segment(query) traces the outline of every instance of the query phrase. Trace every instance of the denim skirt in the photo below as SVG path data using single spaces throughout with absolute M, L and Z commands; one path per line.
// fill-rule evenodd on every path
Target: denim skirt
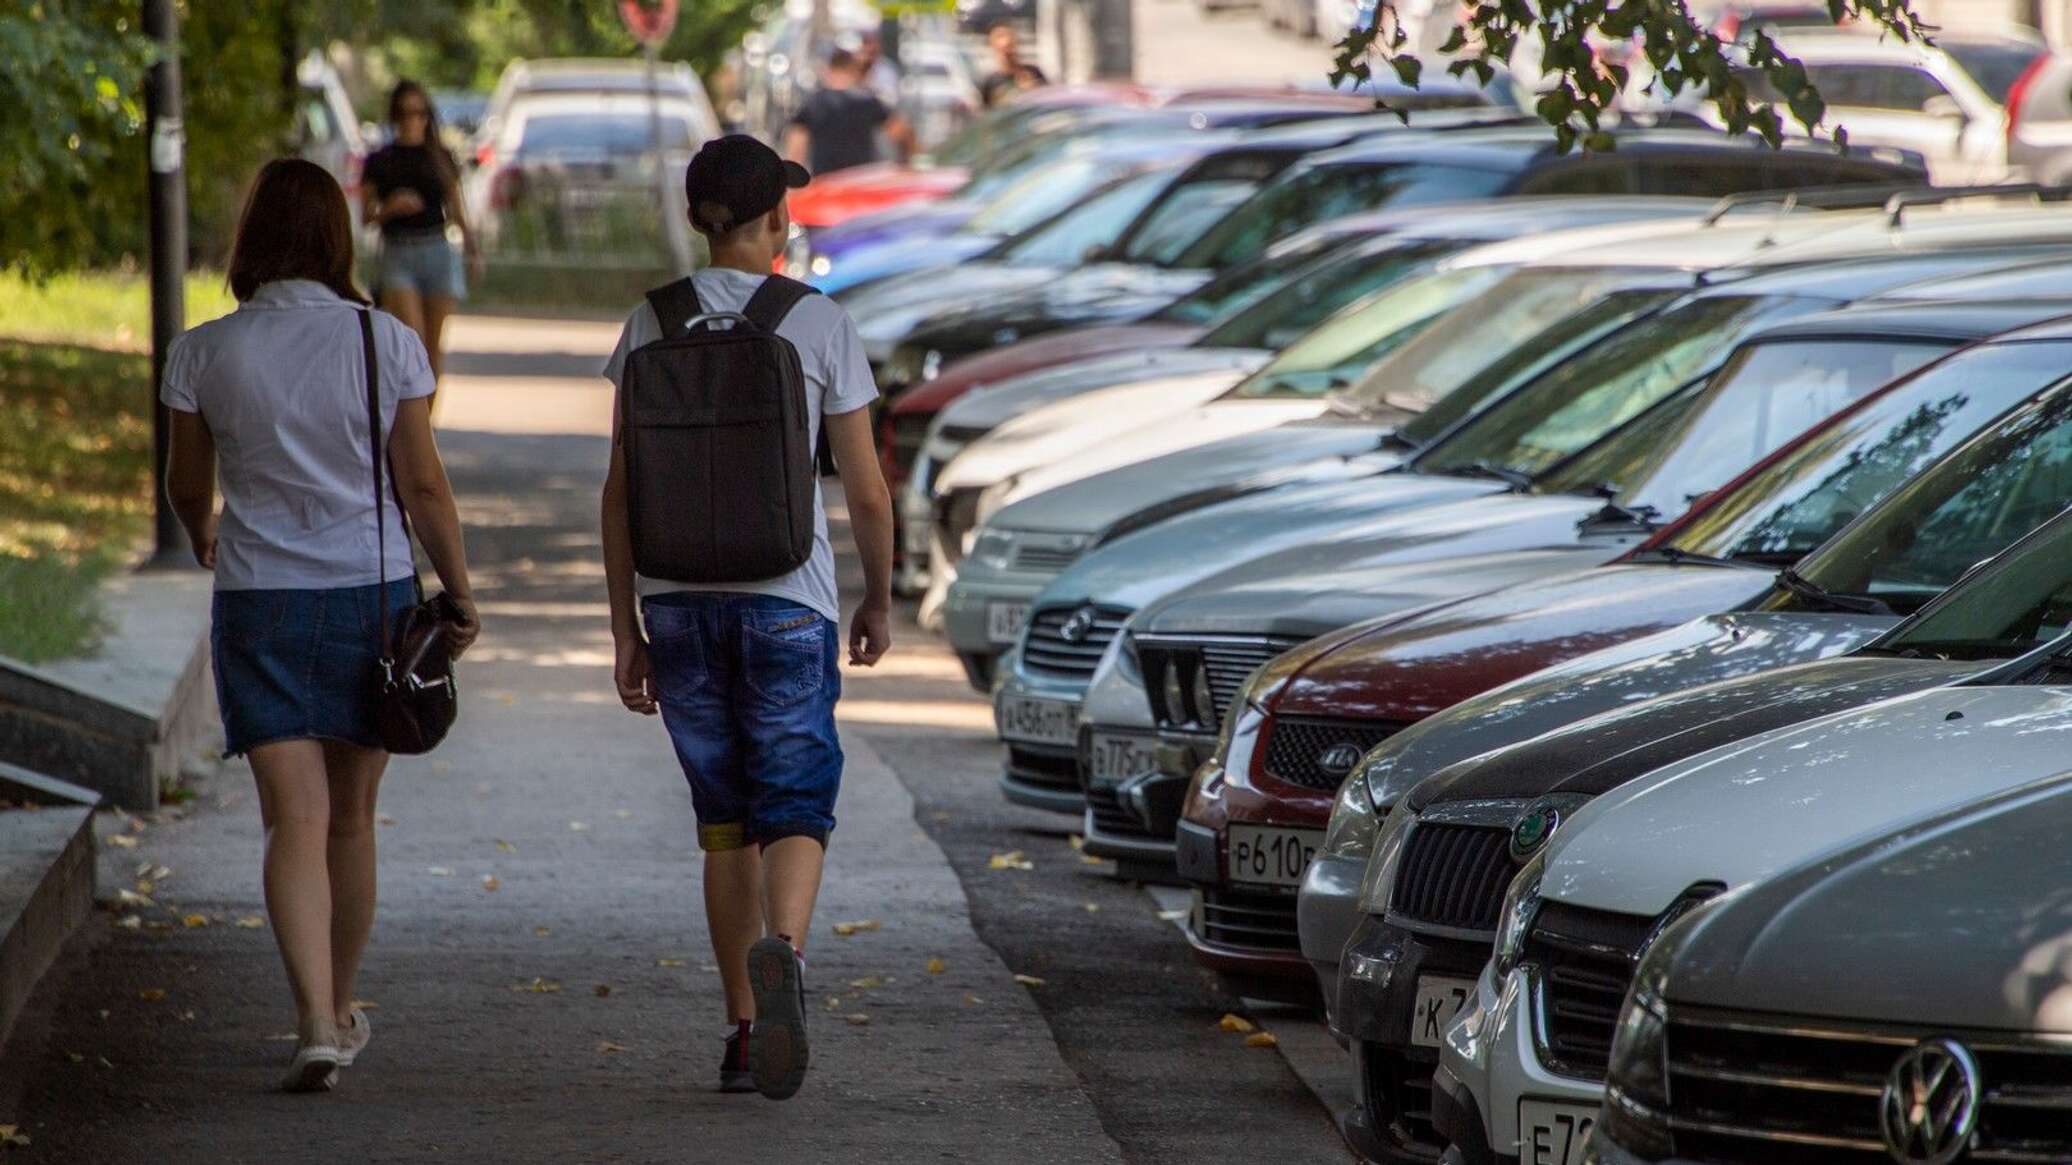
M 384 238 L 379 257 L 377 288 L 416 291 L 419 295 L 441 297 L 459 301 L 466 297 L 466 279 L 462 253 L 441 231 L 428 231 Z
M 378 669 L 380 602 L 384 585 L 392 625 L 398 624 L 419 595 L 414 579 L 401 579 L 379 585 L 326 589 L 271 589 L 219 590 L 214 594 L 211 633 L 212 661 L 228 756 L 243 755 L 259 745 L 291 739 L 332 739 L 369 747 L 381 746 L 374 719 L 375 676 Z

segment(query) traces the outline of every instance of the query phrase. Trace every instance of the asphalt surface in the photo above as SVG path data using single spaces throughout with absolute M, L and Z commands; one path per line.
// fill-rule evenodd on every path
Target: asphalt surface
M 195 800 L 144 823 L 106 817 L 100 877 L 108 904 L 73 942 L 0 1059 L 0 1110 L 30 1138 L 0 1159 L 57 1162 L 606 1162 L 764 1160 L 1083 1162 L 1349 1159 L 1326 1113 L 1274 1049 L 1249 1047 L 1217 1021 L 1242 1004 L 1220 994 L 1146 895 L 1072 849 L 1070 821 L 1008 807 L 997 794 L 988 713 L 939 643 L 903 620 L 894 653 L 876 673 L 849 673 L 841 715 L 850 762 L 808 967 L 816 1066 L 801 1096 L 783 1104 L 712 1092 L 723 1015 L 703 931 L 689 800 L 658 724 L 625 714 L 612 692 L 594 518 L 610 399 L 579 363 L 609 350 L 611 326 L 460 320 L 442 414 L 446 458 L 461 495 L 487 633 L 463 669 L 464 712 L 454 736 L 433 757 L 397 760 L 382 795 L 382 906 L 362 982 L 376 1040 L 334 1094 L 290 1098 L 270 1089 L 292 1049 L 292 1012 L 259 897 L 260 826 L 247 771 L 235 763 L 198 783 Z M 835 922 L 867 924 L 843 938 Z

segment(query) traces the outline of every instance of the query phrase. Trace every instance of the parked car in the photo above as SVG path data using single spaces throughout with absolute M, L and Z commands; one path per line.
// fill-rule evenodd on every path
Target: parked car
M 2068 691 L 2048 649 L 1985 675 L 1721 745 L 1628 782 L 1583 806 L 1513 877 L 1498 920 L 1494 953 L 1466 1007 L 1442 1036 L 1440 1067 L 1434 1077 L 1434 1125 L 1470 1163 L 1487 1163 L 1597 1117 L 1620 1004 L 1651 941 L 1709 898 L 1740 889 L 1873 834 L 2015 790 L 2065 771 L 2057 737 L 2068 724 Z M 1956 507 L 1971 519 L 2063 504 L 2065 433 L 2052 433 L 2036 456 L 1985 468 L 1967 484 Z M 2058 541 L 2039 601 L 2024 610 L 1998 606 L 1994 621 L 2018 627 L 2062 619 L 2064 522 L 2047 532 Z M 1889 575 L 1867 593 L 1910 603 L 1921 581 Z M 1731 1128 L 1746 1118 L 1730 1086 L 1719 1094 L 1721 1125 Z M 1853 1127 L 1848 1108 L 1840 1106 L 1825 1116 L 1838 1131 Z M 2066 1126 L 2054 1116 L 2031 1128 L 2061 1139 Z M 1932 538 L 1930 543 L 1950 556 L 1979 548 Z M 1809 999 L 1820 954 L 1806 951 Z M 1985 1137 L 2018 1135 L 2010 1124 L 1987 1126 Z M 1915 893 L 1931 902 L 1935 877 L 1925 877 Z M 2051 326 L 2030 334 L 2045 343 L 2065 329 Z M 1774 1120 L 1792 1112 L 1780 1099 L 1766 1113 Z M 2059 1157 L 2043 1139 L 2038 1159 Z
M 651 73 L 638 58 L 559 58 L 555 59 L 514 59 L 505 66 L 482 111 L 476 141 L 474 163 L 486 166 L 496 159 L 495 151 L 504 131 L 503 123 L 514 104 L 523 96 L 646 96 L 651 90 L 659 96 L 688 104 L 691 135 L 700 142 L 720 134 L 720 124 L 702 80 L 688 64 L 673 62 L 658 65 Z
M 300 91 L 290 135 L 297 156 L 322 166 L 344 189 L 356 228 L 359 222 L 361 202 L 359 194 L 360 172 L 370 149 L 362 136 L 360 123 L 334 66 L 320 53 L 313 50 L 297 63 L 296 76 Z
M 1710 903 L 1651 945 L 1619 1021 L 1593 1152 L 1603 1165 L 1682 1160 L 1790 1160 L 1788 1147 L 1818 1139 L 1825 1161 L 1881 1161 L 1955 1149 L 1972 1160 L 2072 1158 L 2072 1135 L 2059 1110 L 2067 1041 L 2065 896 L 2072 883 L 2062 839 L 2072 822 L 2072 785 L 2061 775 L 2006 789 L 1830 851 Z M 2052 645 L 2033 672 L 2064 666 L 2064 645 Z

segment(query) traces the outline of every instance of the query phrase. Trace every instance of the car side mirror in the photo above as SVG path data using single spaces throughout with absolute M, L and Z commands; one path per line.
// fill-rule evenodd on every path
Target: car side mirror
M 1945 94 L 1931 97 L 1922 102 L 1921 111 L 1924 115 L 1940 119 L 1952 120 L 1961 123 L 1969 119 L 1955 98 Z

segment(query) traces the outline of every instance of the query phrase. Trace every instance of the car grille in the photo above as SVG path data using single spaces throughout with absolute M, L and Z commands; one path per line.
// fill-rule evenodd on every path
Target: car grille
M 1363 1043 L 1361 1050 L 1362 1103 L 1370 1119 L 1387 1122 L 1378 1129 L 1400 1146 L 1437 1157 L 1443 1146 L 1432 1124 L 1434 1064 L 1428 1059 L 1414 1059 L 1393 1048 L 1373 1043 Z
M 1221 889 L 1202 889 L 1199 919 L 1200 937 L 1205 941 L 1224 946 L 1272 952 L 1291 952 L 1300 950 L 1296 911 L 1296 897 L 1292 894 Z
M 1009 746 L 1007 763 L 1010 773 L 1019 782 L 1044 788 L 1077 792 L 1080 786 L 1076 759 L 1071 755 L 1046 752 L 1018 746 Z
M 1505 892 L 1517 867 L 1509 853 L 1509 830 L 1501 827 L 1419 821 L 1412 830 L 1397 876 L 1391 902 L 1393 911 L 1407 921 L 1485 932 L 1495 931 Z
M 1027 572 L 1054 574 L 1062 571 L 1079 557 L 1081 549 L 1039 545 L 1022 545 L 1017 548 L 1013 563 L 1014 569 Z
M 1976 1137 L 1965 1161 L 2072 1161 L 2072 1050 L 2012 1041 L 2004 1033 L 1982 1034 L 1976 1042 L 1939 1030 L 1833 1028 L 1794 1017 L 1752 1017 L 1672 1007 L 1667 1040 L 1671 1074 L 1669 1119 L 1678 1157 L 1721 1162 L 1806 1163 L 1891 1161 L 1880 1132 L 1880 1096 L 1889 1073 L 1907 1050 L 1927 1036 L 1954 1038 L 1975 1056 L 1984 1090 Z
M 1091 677 L 1100 659 L 1121 629 L 1128 612 L 1111 608 L 1087 607 L 1047 608 L 1032 615 L 1023 643 L 1023 664 L 1029 671 L 1049 675 L 1083 679 Z M 1091 622 L 1080 637 L 1067 640 L 1063 629 L 1082 611 L 1090 611 Z
M 1316 790 L 1336 790 L 1350 771 L 1328 770 L 1322 763 L 1324 756 L 1342 744 L 1349 744 L 1363 754 L 1399 730 L 1401 725 L 1387 721 L 1365 720 L 1344 720 L 1298 717 L 1275 717 L 1269 726 L 1264 765 L 1268 775 L 1289 784 Z
M 1085 791 L 1094 827 L 1105 836 L 1165 840 L 1171 837 L 1159 839 L 1132 813 L 1122 805 L 1116 788 L 1109 786 L 1097 786 L 1088 784 Z
M 1575 1078 L 1603 1081 L 1618 1014 L 1644 943 L 1657 924 L 1655 919 L 1574 907 L 1552 902 L 1543 905 L 1526 943 L 1524 960 L 1537 966 L 1542 983 L 1541 1040 L 1550 1069 Z
M 1133 637 L 1154 721 L 1164 730 L 1215 733 L 1241 695 L 1245 684 L 1258 668 L 1298 644 L 1301 640 L 1276 637 L 1208 637 L 1173 639 L 1147 635 Z M 1195 676 L 1204 668 L 1213 707 L 1195 709 Z M 1177 669 L 1181 707 L 1171 707 L 1165 678 L 1169 669 Z

